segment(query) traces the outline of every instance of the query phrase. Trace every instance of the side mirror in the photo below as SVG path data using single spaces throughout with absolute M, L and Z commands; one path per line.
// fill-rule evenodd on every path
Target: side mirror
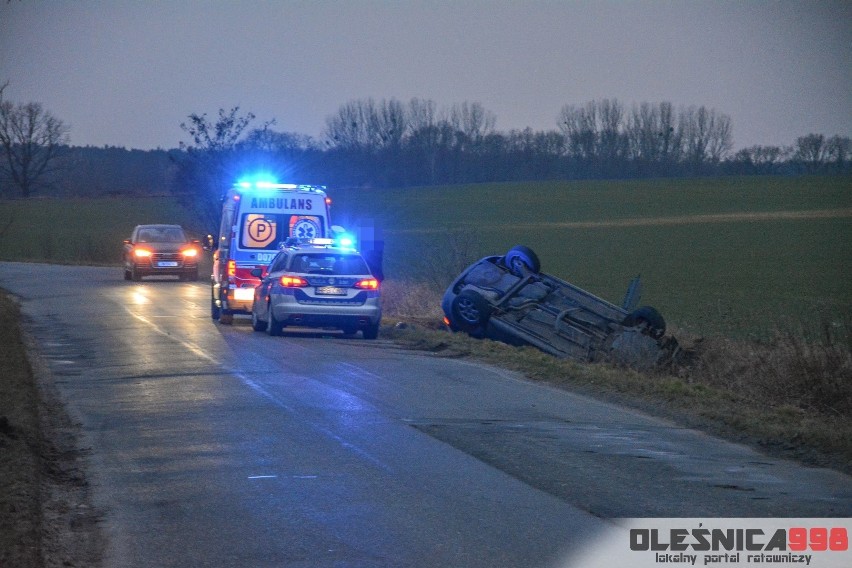
M 262 278 L 263 276 L 263 269 L 261 268 L 255 268 L 250 271 L 251 275 L 257 278 Z

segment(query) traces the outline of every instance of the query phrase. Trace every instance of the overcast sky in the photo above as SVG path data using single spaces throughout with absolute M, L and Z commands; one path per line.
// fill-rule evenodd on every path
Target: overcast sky
M 289 1 L 0 0 L 0 83 L 9 82 L 4 98 L 16 102 L 38 102 L 71 127 L 72 145 L 109 145 L 143 149 L 171 148 L 188 139 L 178 125 L 191 113 L 216 115 L 218 109 L 238 106 L 257 115 L 256 123 L 275 118 L 275 130 L 320 136 L 327 118 L 350 100 L 367 98 L 408 100 L 414 96 L 434 100 L 440 107 L 475 100 L 497 115 L 497 129 L 555 130 L 561 106 L 614 97 L 625 104 L 668 101 L 677 106 L 704 105 L 732 117 L 735 149 L 753 145 L 788 145 L 807 133 L 852 136 L 852 1 L 509 1 Z

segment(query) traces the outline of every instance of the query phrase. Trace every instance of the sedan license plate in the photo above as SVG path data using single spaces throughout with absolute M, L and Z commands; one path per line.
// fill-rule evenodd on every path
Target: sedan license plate
M 330 286 L 326 286 L 322 287 L 317 287 L 316 292 L 319 295 L 346 295 L 346 290 L 345 288 Z
M 157 263 L 158 268 L 159 267 L 176 267 L 178 266 L 178 262 L 174 261 L 161 261 Z

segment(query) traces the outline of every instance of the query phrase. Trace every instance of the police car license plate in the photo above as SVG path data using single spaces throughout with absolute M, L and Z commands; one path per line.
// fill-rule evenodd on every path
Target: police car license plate
M 322 287 L 318 287 L 315 292 L 319 295 L 346 295 L 347 292 L 345 288 L 330 286 L 326 286 Z
M 159 267 L 176 267 L 178 266 L 178 262 L 174 261 L 161 261 L 157 263 L 158 268 Z

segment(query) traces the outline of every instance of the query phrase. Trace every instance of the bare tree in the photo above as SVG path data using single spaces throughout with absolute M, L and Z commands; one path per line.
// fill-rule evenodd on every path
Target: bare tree
M 450 111 L 449 116 L 450 123 L 455 130 L 463 134 L 466 140 L 472 143 L 477 143 L 494 130 L 496 122 L 496 115 L 492 112 L 485 109 L 480 102 L 475 102 L 471 103 L 466 101 L 462 103 L 454 105 Z
M 823 134 L 812 134 L 796 138 L 794 159 L 803 163 L 809 171 L 813 172 L 818 170 L 827 162 L 828 154 L 825 137 Z
M 721 159 L 725 157 L 732 147 L 732 135 L 731 120 L 727 115 L 719 114 L 714 110 L 703 107 L 691 107 L 680 111 L 679 128 L 682 133 L 686 162 L 694 168 L 694 173 L 698 173 L 705 164 L 716 164 Z
M 627 139 L 624 133 L 624 109 L 622 104 L 615 99 L 604 99 L 598 103 L 599 130 L 598 149 L 597 153 L 602 163 L 612 166 L 626 156 L 627 150 L 626 143 Z
M 41 104 L 32 102 L 17 104 L 4 100 L 3 92 L 9 83 L 0 86 L 0 143 L 3 153 L 3 158 L 0 162 L 0 172 L 18 188 L 22 197 L 29 198 L 48 175 L 56 169 L 61 152 L 68 139 L 68 127 L 60 120 L 44 109 Z
M 398 147 L 408 128 L 406 112 L 403 104 L 394 99 L 377 102 L 371 98 L 347 102 L 339 108 L 336 114 L 326 118 L 325 136 L 329 145 L 337 148 L 373 151 L 386 147 Z
M 188 123 L 181 123 L 180 127 L 192 138 L 193 144 L 180 143 L 180 147 L 184 151 L 183 158 L 178 161 L 176 182 L 186 203 L 194 208 L 206 232 L 213 233 L 217 230 L 221 211 L 221 198 L 234 181 L 241 167 L 238 147 L 255 115 L 250 112 L 244 115 L 239 115 L 239 107 L 234 107 L 229 111 L 219 109 L 218 118 L 215 122 L 209 119 L 206 114 L 190 114 Z M 269 120 L 258 130 L 265 131 L 274 122 Z
M 574 105 L 565 105 L 561 110 L 559 118 L 559 126 L 565 136 L 569 155 L 574 158 L 584 160 L 593 160 L 596 156 L 598 135 L 597 105 L 594 101 L 590 101 L 583 107 L 578 107 Z
M 852 157 L 852 139 L 836 135 L 829 138 L 826 142 L 826 148 L 827 160 L 834 165 L 836 169 L 840 171 L 844 169 L 846 165 Z

